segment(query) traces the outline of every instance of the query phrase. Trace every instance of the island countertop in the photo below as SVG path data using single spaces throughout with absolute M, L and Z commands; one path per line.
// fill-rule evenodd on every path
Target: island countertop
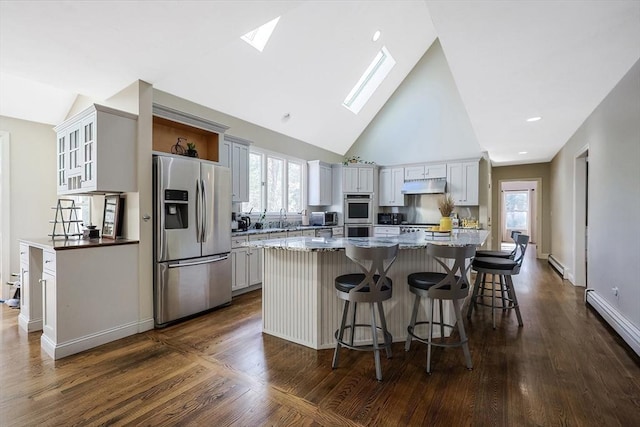
M 269 249 L 279 249 L 291 251 L 316 252 L 338 251 L 343 250 L 348 245 L 375 247 L 393 246 L 397 243 L 400 249 L 424 249 L 430 244 L 452 246 L 473 245 L 478 247 L 483 245 L 490 233 L 486 230 L 456 230 L 449 235 L 434 237 L 428 233 L 409 233 L 396 236 L 374 237 L 346 237 L 340 238 L 318 237 L 294 237 L 245 242 L 244 246 Z

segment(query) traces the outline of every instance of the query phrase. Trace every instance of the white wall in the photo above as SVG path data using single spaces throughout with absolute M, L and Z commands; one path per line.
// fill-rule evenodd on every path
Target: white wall
M 588 251 L 588 288 L 594 289 L 589 295 L 589 300 L 635 350 L 640 353 L 640 286 L 640 222 L 638 218 L 640 209 L 640 60 L 601 103 L 554 158 L 551 164 L 552 196 L 551 200 L 552 216 L 552 232 L 551 253 L 564 265 L 574 271 L 573 224 L 573 179 L 575 158 L 586 144 L 589 148 L 588 208 L 589 228 Z M 611 291 L 614 286 L 619 289 L 618 297 Z M 635 332 L 636 346 L 628 341 L 634 337 Z
M 45 237 L 52 232 L 52 225 L 48 222 L 54 218 L 55 211 L 50 208 L 56 206 L 56 136 L 51 125 L 43 124 L 0 116 L 0 130 L 10 133 L 10 234 L 5 237 L 9 239 L 10 259 L 9 272 L 19 272 L 19 246 L 18 239 L 25 238 L 40 238 Z
M 478 142 L 443 52 L 440 43 L 436 40 L 348 151 L 347 156 L 358 155 L 361 159 L 383 165 L 482 157 L 482 150 Z

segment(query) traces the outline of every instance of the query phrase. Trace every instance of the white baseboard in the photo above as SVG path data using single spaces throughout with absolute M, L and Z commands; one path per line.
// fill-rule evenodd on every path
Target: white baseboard
M 154 329 L 154 321 L 153 317 L 141 320 L 138 321 L 138 333 L 144 332 L 147 331 Z
M 42 323 L 42 319 L 28 319 L 21 313 L 18 317 L 18 324 L 21 329 L 27 332 L 31 332 L 41 330 L 43 329 Z
M 41 338 L 41 347 L 47 354 L 55 360 L 89 349 L 132 335 L 137 334 L 139 325 L 138 321 L 125 324 L 96 333 L 61 343 L 55 343 L 43 334 Z
M 594 290 L 587 290 L 586 300 L 622 338 L 634 351 L 636 354 L 640 355 L 640 329 L 633 324 L 614 307 L 611 305 Z
M 565 275 L 567 276 L 566 278 L 572 285 L 577 286 L 576 284 L 574 275 L 568 271 L 568 269 L 564 271 L 568 274 Z

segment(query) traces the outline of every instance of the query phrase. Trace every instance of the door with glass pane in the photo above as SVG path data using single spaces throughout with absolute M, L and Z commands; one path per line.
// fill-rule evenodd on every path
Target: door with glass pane
M 503 241 L 511 242 L 510 236 L 512 231 L 519 231 L 531 236 L 530 229 L 530 200 L 529 191 L 525 190 L 523 191 L 503 191 L 503 216 L 504 220 L 502 238 Z

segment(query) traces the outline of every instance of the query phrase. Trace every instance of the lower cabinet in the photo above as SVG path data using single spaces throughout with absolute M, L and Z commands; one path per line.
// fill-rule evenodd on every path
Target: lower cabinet
M 138 244 L 112 244 L 101 246 L 56 249 L 56 243 L 49 240 L 44 242 L 22 241 L 21 252 L 28 252 L 28 258 L 21 267 L 23 271 L 23 303 L 26 309 L 19 314 L 19 327 L 28 332 L 42 329 L 41 346 L 45 353 L 54 359 L 59 359 L 142 331 L 145 327 L 139 317 Z
M 241 245 L 247 241 L 247 236 L 232 237 L 232 250 L 231 254 L 232 270 L 232 292 L 235 291 L 249 287 L 248 274 L 248 258 L 249 248 Z

